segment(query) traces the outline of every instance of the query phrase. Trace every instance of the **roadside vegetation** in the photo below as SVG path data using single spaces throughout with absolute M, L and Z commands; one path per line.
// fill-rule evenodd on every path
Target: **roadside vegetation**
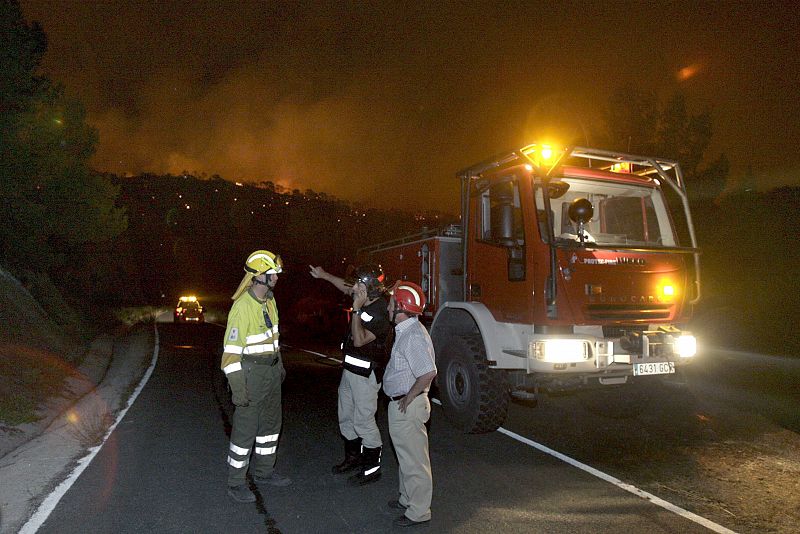
M 51 319 L 52 312 L 44 309 L 24 286 L 6 271 L 0 268 L 0 354 L 0 428 L 32 422 L 37 419 L 36 409 L 43 400 L 60 392 L 63 380 L 71 374 L 82 355 L 80 343 L 65 333 L 70 330 L 69 325 L 58 324 Z
M 13 358 L 7 357 L 0 358 L 0 375 L 4 377 L 0 382 L 0 429 L 5 425 L 13 427 L 25 423 L 35 422 L 38 418 L 36 411 L 42 400 L 60 393 L 62 383 L 68 372 L 61 364 L 53 365 L 54 360 L 59 360 L 61 356 L 52 356 L 48 358 L 43 358 L 34 351 L 27 351 L 16 349 Z

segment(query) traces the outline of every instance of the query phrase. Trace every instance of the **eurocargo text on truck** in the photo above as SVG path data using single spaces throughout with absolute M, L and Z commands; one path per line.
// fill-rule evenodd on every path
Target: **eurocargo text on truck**
M 439 372 L 436 381 L 445 416 L 458 428 L 473 433 L 494 431 L 505 421 L 510 397 L 535 402 L 539 394 L 627 384 L 641 380 L 660 380 L 693 360 L 697 340 L 686 329 L 693 306 L 700 297 L 699 256 L 683 178 L 677 161 L 582 147 L 558 148 L 535 144 L 500 155 L 461 171 L 461 223 L 437 232 L 424 232 L 360 250 L 360 260 L 382 264 L 389 278 L 415 281 L 425 290 L 428 303 L 423 319 L 430 327 Z M 669 213 L 666 190 L 681 203 L 682 211 Z M 681 246 L 678 228 L 682 229 L 691 246 Z

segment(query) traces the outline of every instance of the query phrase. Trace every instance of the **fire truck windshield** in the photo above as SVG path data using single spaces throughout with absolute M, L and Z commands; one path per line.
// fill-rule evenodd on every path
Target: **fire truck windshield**
M 557 198 L 551 198 L 551 219 L 556 243 L 579 241 L 578 224 L 569 219 L 569 207 L 574 200 L 585 197 L 593 207 L 593 217 L 584 226 L 584 240 L 587 244 L 660 247 L 676 246 L 676 238 L 662 193 L 658 188 L 644 185 L 572 178 L 562 178 L 569 187 L 566 192 Z M 547 240 L 546 215 L 541 187 L 536 187 L 535 200 L 539 216 L 539 228 L 542 239 Z

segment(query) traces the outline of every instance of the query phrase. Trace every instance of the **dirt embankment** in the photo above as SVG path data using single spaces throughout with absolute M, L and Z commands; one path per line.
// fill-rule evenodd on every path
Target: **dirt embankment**
M 64 328 L 53 321 L 21 282 L 0 268 L 0 443 L 12 444 L 18 441 L 16 437 L 31 431 L 30 426 L 42 422 L 48 407 L 42 404 L 47 398 L 64 395 L 65 380 L 76 377 L 76 368 L 84 354 L 84 345 L 64 334 Z

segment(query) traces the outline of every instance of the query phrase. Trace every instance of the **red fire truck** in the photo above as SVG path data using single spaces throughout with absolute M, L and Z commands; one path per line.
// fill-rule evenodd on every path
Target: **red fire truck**
M 382 264 L 389 278 L 416 281 L 425 291 L 429 303 L 423 319 L 429 326 L 436 352 L 439 396 L 446 415 L 456 427 L 474 433 L 494 431 L 505 421 L 510 397 L 535 402 L 541 392 L 559 392 L 663 378 L 693 360 L 697 340 L 686 330 L 692 307 L 700 297 L 699 255 L 681 169 L 676 161 L 581 147 L 557 149 L 542 145 L 532 145 L 500 155 L 461 171 L 461 224 L 433 233 L 422 233 L 360 250 L 361 260 Z M 667 190 L 683 207 L 673 218 L 667 206 Z M 680 227 L 691 246 L 679 244 Z

